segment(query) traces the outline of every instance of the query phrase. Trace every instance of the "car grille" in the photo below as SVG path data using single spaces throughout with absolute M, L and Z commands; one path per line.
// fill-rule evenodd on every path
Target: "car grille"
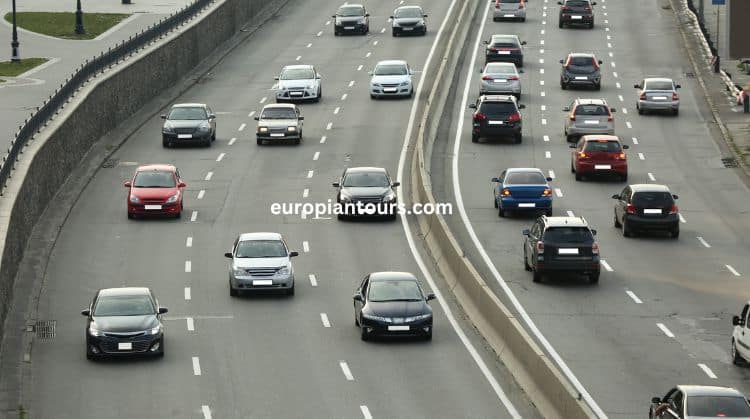
M 130 339 L 145 335 L 145 332 L 141 331 L 142 332 L 124 333 L 106 332 L 105 331 L 104 336 L 116 338 L 125 340 L 126 339 Z
M 267 276 L 274 276 L 280 268 L 250 268 L 245 270 L 247 273 L 253 276 L 260 276 L 258 277 Z
M 378 196 L 367 196 L 365 197 L 354 197 L 353 200 L 354 202 L 371 203 L 381 203 L 382 201 L 382 197 Z
M 193 128 L 174 128 L 174 132 L 178 134 L 191 134 L 195 132 L 195 129 Z
M 382 87 L 387 88 L 394 88 L 399 86 L 399 84 L 382 84 Z
M 129 341 L 127 340 L 116 340 L 112 341 L 105 341 L 101 342 L 99 346 L 103 352 L 112 353 L 142 352 L 144 352 L 148 350 L 152 342 L 150 340 L 132 341 L 132 350 L 127 351 L 118 349 L 118 343 Z
M 162 199 L 145 199 L 147 200 L 142 200 L 143 204 L 163 204 L 164 200 Z
M 403 23 L 399 22 L 398 24 L 403 27 L 411 27 L 416 26 L 416 23 L 418 22 L 409 22 Z

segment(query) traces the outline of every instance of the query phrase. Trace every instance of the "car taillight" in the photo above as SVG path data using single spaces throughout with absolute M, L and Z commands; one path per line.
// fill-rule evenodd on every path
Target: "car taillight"
M 592 250 L 592 254 L 597 255 L 599 254 L 599 246 L 597 242 L 593 242 L 591 250 Z
M 669 212 L 670 215 L 679 213 L 678 212 L 678 208 L 676 204 L 673 204 Z
M 536 246 L 538 254 L 543 254 L 544 252 L 544 244 L 542 241 L 538 241 Z
M 627 158 L 626 154 L 623 152 L 622 152 L 617 155 L 617 159 L 622 160 L 626 160 Z
M 640 98 L 640 100 L 647 100 L 647 96 L 645 92 L 643 93 L 641 93 Z
M 484 113 L 476 112 L 473 117 L 474 117 L 474 120 L 479 121 L 479 120 L 483 120 L 487 119 L 486 115 L 482 114 Z
M 594 56 L 592 59 L 593 66 L 595 70 L 597 70 L 599 69 L 599 65 L 598 62 Z
M 519 49 L 515 48 L 499 48 L 499 51 L 516 51 Z
M 672 100 L 674 101 L 679 100 L 679 97 L 677 93 L 673 93 L 672 96 Z
M 501 192 L 501 196 L 511 196 L 511 192 L 510 189 L 506 188 L 503 188 Z
M 491 76 L 487 75 L 486 75 L 482 77 L 482 80 L 493 80 L 493 78 Z
M 579 159 L 583 159 L 587 158 L 587 156 L 585 152 L 581 151 L 577 153 L 579 158 Z
M 493 52 L 497 52 L 498 51 L 497 48 L 493 47 L 489 47 L 489 51 Z
M 625 208 L 627 213 L 630 214 L 636 214 L 636 208 L 631 204 L 627 204 L 626 208 Z
M 561 12 L 567 12 L 571 9 L 567 6 L 563 6 L 561 10 L 563 11 Z
M 518 113 L 514 113 L 509 116 L 508 119 L 509 122 L 516 122 L 521 120 L 521 115 Z
M 613 116 L 614 115 L 610 114 L 608 116 L 608 121 L 611 122 L 613 121 Z
M 542 194 L 543 197 L 551 196 L 552 194 L 552 193 L 551 189 L 548 188 L 544 190 Z
M 498 9 L 501 7 L 500 4 L 500 0 L 497 0 L 495 4 L 495 8 Z
M 509 80 L 519 80 L 519 77 L 514 75 L 507 78 Z
M 593 9 L 589 6 L 585 6 L 585 11 L 587 12 L 591 12 L 592 10 Z
M 569 118 L 571 121 L 575 121 L 576 119 L 576 118 L 575 114 L 571 114 L 570 113 Z
M 524 2 L 522 1 L 519 5 L 519 9 L 523 9 L 524 7 Z

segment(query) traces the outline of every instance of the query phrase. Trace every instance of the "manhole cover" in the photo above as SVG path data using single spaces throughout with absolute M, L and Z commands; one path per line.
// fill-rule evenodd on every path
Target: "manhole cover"
M 119 160 L 119 159 L 110 158 L 110 159 L 105 160 L 103 164 L 102 163 L 102 168 L 114 168 L 117 164 Z
M 55 337 L 56 329 L 56 321 L 52 320 L 45 321 L 37 321 L 34 328 L 36 337 L 40 339 L 51 339 Z
M 722 158 L 721 160 L 725 168 L 734 168 L 738 167 L 738 164 L 735 158 Z

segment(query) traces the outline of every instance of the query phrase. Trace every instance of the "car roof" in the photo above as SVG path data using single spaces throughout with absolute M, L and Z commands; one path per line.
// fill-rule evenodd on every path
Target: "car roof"
M 408 9 L 417 9 L 421 10 L 422 8 L 421 6 L 415 5 L 403 5 L 405 6 L 400 6 L 395 9 L 395 10 Z
M 150 289 L 146 287 L 119 287 L 117 288 L 104 288 L 99 290 L 98 293 L 99 296 L 110 296 L 133 295 L 150 295 L 151 293 Z
M 644 82 L 650 82 L 657 81 L 668 82 L 673 83 L 673 79 L 669 78 L 659 77 L 646 77 L 648 78 L 644 78 Z
M 544 222 L 547 227 L 588 227 L 587 221 L 582 217 L 556 216 L 543 216 Z
M 207 105 L 202 103 L 180 103 L 178 104 L 174 104 L 173 103 L 172 108 L 193 107 L 201 107 L 205 108 Z
M 621 142 L 621 141 L 618 136 L 614 135 L 598 134 L 590 134 L 586 135 L 582 135 L 581 140 L 586 141 L 598 141 L 602 140 L 611 141 Z
M 341 5 L 340 4 L 339 8 L 348 7 L 358 7 L 363 8 L 364 6 L 363 4 L 351 3 L 345 3 Z
M 173 165 L 169 164 L 149 164 L 145 165 L 137 166 L 136 172 L 151 171 L 162 171 L 175 172 L 177 168 Z
M 418 280 L 412 273 L 407 272 L 387 271 L 381 272 L 374 272 L 369 274 L 370 281 L 378 281 L 401 280 L 409 279 Z
M 671 192 L 667 186 L 658 184 L 631 184 L 630 187 L 633 192 Z
M 381 60 L 376 63 L 376 66 L 383 65 L 407 65 L 407 61 L 403 60 Z
M 678 385 L 677 387 L 688 396 L 730 396 L 745 397 L 742 393 L 736 389 L 728 387 L 698 385 L 697 385 Z
M 485 65 L 485 72 L 487 68 L 494 67 L 505 67 L 512 68 L 517 71 L 517 67 L 514 63 L 506 62 L 490 62 Z
M 351 167 L 346 169 L 346 173 L 359 173 L 370 172 L 387 173 L 387 170 L 385 168 L 375 167 Z
M 575 102 L 577 103 L 575 104 L 586 105 L 607 105 L 606 99 L 602 98 L 576 98 Z
M 294 104 L 288 103 L 271 103 L 273 104 L 268 104 L 263 107 L 263 110 L 273 108 L 284 108 L 295 109 L 298 107 Z
M 506 174 L 509 173 L 531 172 L 537 172 L 541 174 L 543 174 L 543 172 L 538 168 L 507 168 L 506 170 Z
M 239 235 L 239 241 L 244 241 L 265 240 L 284 240 L 281 234 L 273 232 L 253 232 L 251 233 L 243 233 Z
M 491 40 L 496 40 L 507 39 L 518 40 L 519 38 L 517 35 L 513 34 L 495 34 L 491 35 Z
M 282 68 L 282 72 L 283 70 L 294 69 L 311 69 L 315 66 L 308 64 L 295 64 L 293 65 L 286 65 Z
M 485 102 L 487 101 L 492 102 L 511 102 L 515 103 L 516 101 L 515 97 L 511 95 L 483 95 L 481 96 L 480 97 L 480 101 Z
M 593 58 L 595 54 L 591 53 L 584 53 L 576 52 L 572 52 L 568 54 L 568 56 L 573 57 L 589 57 Z

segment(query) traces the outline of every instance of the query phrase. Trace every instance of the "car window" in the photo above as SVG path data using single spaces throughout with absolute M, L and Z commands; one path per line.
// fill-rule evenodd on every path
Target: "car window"
M 100 296 L 97 300 L 93 315 L 96 316 L 134 316 L 155 314 L 156 312 L 154 305 L 150 297 L 146 295 L 113 295 L 111 296 Z
M 666 90 L 670 91 L 673 90 L 673 86 L 671 82 L 667 81 L 647 81 L 644 87 L 644 90 Z
M 407 66 L 400 64 L 390 64 L 386 65 L 380 65 L 376 66 L 374 73 L 376 75 L 407 75 Z
M 343 187 L 388 187 L 390 184 L 386 175 L 382 173 L 350 173 L 345 176 L 343 183 Z
M 267 108 L 262 111 L 261 119 L 296 119 L 297 115 L 294 109 L 290 108 Z
M 516 71 L 514 64 L 504 63 L 491 63 L 486 66 L 485 71 L 487 73 L 499 73 L 508 74 L 506 73 L 514 74 Z
M 500 3 L 519 3 L 522 1 L 520 0 L 500 0 Z
M 619 142 L 615 141 L 599 140 L 601 141 L 587 141 L 585 146 L 584 151 L 593 152 L 619 152 L 622 150 Z
M 734 396 L 692 396 L 688 398 L 687 409 L 687 415 L 693 417 L 702 417 L 745 418 L 750 417 L 750 407 L 744 397 Z
M 535 222 L 532 227 L 531 230 L 530 235 L 534 237 L 538 237 L 541 230 L 540 225 L 538 222 Z
M 508 175 L 504 183 L 508 185 L 518 185 L 529 184 L 533 185 L 546 184 L 546 180 L 544 176 L 540 173 L 536 172 L 512 172 L 508 174 Z
M 632 204 L 637 207 L 664 207 L 671 206 L 674 202 L 670 193 L 666 192 L 645 192 L 638 192 L 633 195 Z
M 579 0 L 568 0 L 565 4 L 566 6 L 575 7 L 585 7 L 589 5 L 589 1 Z
M 481 113 L 491 116 L 508 115 L 516 112 L 516 108 L 514 104 L 510 102 L 485 102 L 481 104 L 480 109 Z
M 570 65 L 587 67 L 593 66 L 593 60 L 591 57 L 581 56 L 572 56 L 574 57 L 570 57 L 569 62 Z
M 493 40 L 492 45 L 493 47 L 504 48 L 518 48 L 519 44 L 518 43 L 515 39 L 504 39 L 500 38 L 502 39 L 497 39 Z
M 294 68 L 292 69 L 287 69 L 283 70 L 280 79 L 283 80 L 292 80 L 311 79 L 315 79 L 315 74 L 313 70 L 309 68 Z
M 604 116 L 608 116 L 609 112 L 606 106 L 602 105 L 587 104 L 578 105 L 575 109 L 575 115 L 589 115 Z
M 400 8 L 395 11 L 394 18 L 421 18 L 423 14 L 421 10 L 417 8 Z
M 590 230 L 584 227 L 548 227 L 544 234 L 544 240 L 547 241 L 562 243 L 588 243 L 593 242 L 593 236 Z
M 236 258 L 259 258 L 282 257 L 287 256 L 287 251 L 285 246 L 281 240 L 246 240 L 239 242 L 235 255 Z
M 747 318 L 748 309 L 750 306 L 747 304 L 745 304 L 741 313 L 740 318 L 741 320 L 745 322 L 745 327 L 749 327 L 750 325 L 748 325 L 747 320 L 746 322 Z
M 161 171 L 143 171 L 137 173 L 133 182 L 133 187 L 142 188 L 172 188 L 176 186 L 176 182 L 173 173 Z
M 363 7 L 359 6 L 343 6 L 338 9 L 336 14 L 339 16 L 348 17 L 359 16 L 363 16 L 365 13 Z
M 374 302 L 381 302 L 398 300 L 415 301 L 423 300 L 424 298 L 420 289 L 416 281 L 412 280 L 387 280 L 383 281 L 375 281 L 370 284 L 369 293 L 369 301 Z
M 167 119 L 172 120 L 203 120 L 207 119 L 207 115 L 205 109 L 202 107 L 177 107 L 171 109 L 167 116 Z

